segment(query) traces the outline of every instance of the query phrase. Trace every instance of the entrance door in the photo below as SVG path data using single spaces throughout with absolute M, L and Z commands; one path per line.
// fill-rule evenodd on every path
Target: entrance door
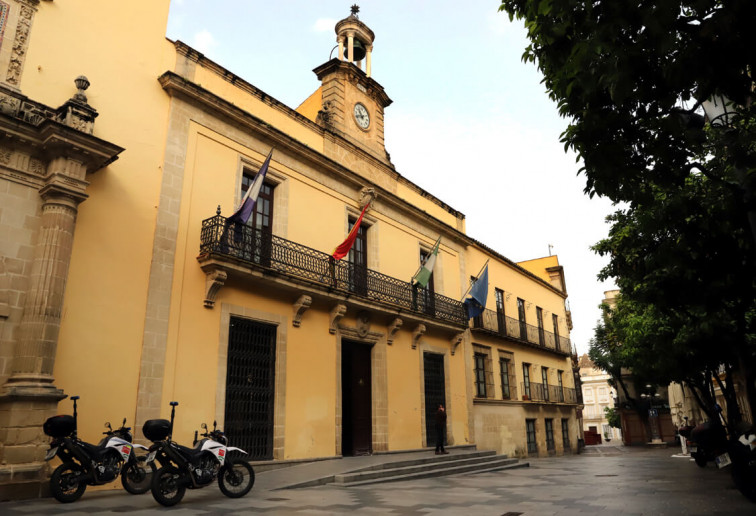
M 346 456 L 355 455 L 367 455 L 372 453 L 372 439 L 371 346 L 357 342 L 342 340 L 342 455 Z
M 248 452 L 250 459 L 273 459 L 273 434 L 276 326 L 241 318 L 231 317 L 229 333 L 226 388 L 225 417 L 225 431 L 231 444 Z
M 423 354 L 424 360 L 425 403 L 426 438 L 427 446 L 436 446 L 436 440 L 435 425 L 436 415 L 439 404 L 443 404 L 446 409 L 444 363 L 444 356 L 440 354 L 426 352 Z

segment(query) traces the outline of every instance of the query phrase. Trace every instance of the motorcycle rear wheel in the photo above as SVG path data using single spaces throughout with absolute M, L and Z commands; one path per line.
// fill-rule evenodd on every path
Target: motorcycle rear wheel
M 77 464 L 69 463 L 64 463 L 57 467 L 52 474 L 50 480 L 50 485 L 51 491 L 56 500 L 62 503 L 70 503 L 79 499 L 83 494 L 86 489 L 87 484 L 79 479 L 83 476 L 83 470 Z
M 699 454 L 695 454 L 694 457 L 695 462 L 699 467 L 704 468 L 706 467 L 708 461 L 707 461 L 706 457 L 703 456 Z
M 160 467 L 153 475 L 151 490 L 154 499 L 163 506 L 173 506 L 180 502 L 184 495 L 186 490 L 183 480 L 183 475 L 177 468 L 170 466 Z
M 152 479 L 157 468 L 153 462 L 146 464 L 143 457 L 130 460 L 123 468 L 121 472 L 121 482 L 123 487 L 128 493 L 136 495 L 143 494 L 151 489 Z
M 253 487 L 255 480 L 255 476 L 253 468 L 247 461 L 240 459 L 235 459 L 227 462 L 220 471 L 218 478 L 219 488 L 224 495 L 231 498 L 239 498 L 245 496 Z

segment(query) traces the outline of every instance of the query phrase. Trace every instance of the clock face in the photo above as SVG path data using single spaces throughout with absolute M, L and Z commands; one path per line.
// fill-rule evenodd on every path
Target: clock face
M 363 129 L 367 129 L 370 124 L 370 117 L 367 109 L 362 103 L 357 103 L 354 107 L 354 117 L 357 124 Z

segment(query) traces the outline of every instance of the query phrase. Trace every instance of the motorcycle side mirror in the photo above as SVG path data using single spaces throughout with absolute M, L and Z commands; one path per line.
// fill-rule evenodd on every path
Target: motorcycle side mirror
M 170 404 L 170 406 L 174 407 L 179 405 L 179 403 L 175 401 L 172 401 L 168 404 Z
M 217 428 L 217 421 L 214 420 L 213 424 L 214 432 Z
M 125 418 L 123 418 L 122 427 L 125 427 L 125 424 L 127 419 Z
M 206 423 L 202 423 L 201 426 L 202 429 L 207 431 L 207 427 Z
M 109 431 L 112 431 L 112 427 L 110 423 L 111 422 L 107 422 L 106 421 L 105 426 Z

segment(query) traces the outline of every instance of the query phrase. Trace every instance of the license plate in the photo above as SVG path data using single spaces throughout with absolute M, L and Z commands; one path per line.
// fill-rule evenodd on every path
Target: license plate
M 45 457 L 45 461 L 46 461 L 50 460 L 56 456 L 58 447 L 54 447 L 56 448 L 51 448 L 47 453 Z
M 153 451 L 148 454 L 145 460 L 148 463 L 153 462 L 156 456 L 156 451 Z
M 727 466 L 731 464 L 731 462 L 728 452 L 723 454 L 716 457 L 715 461 L 719 469 Z
M 697 447 L 695 446 L 689 446 L 688 450 L 689 450 L 690 453 L 696 453 L 697 451 Z

